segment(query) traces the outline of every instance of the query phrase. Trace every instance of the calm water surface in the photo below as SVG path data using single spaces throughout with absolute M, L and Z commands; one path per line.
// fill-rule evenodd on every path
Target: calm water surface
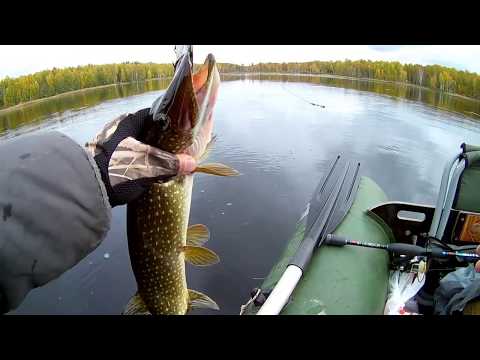
M 217 301 L 222 311 L 195 311 L 194 314 L 238 314 L 240 307 L 247 299 L 252 288 L 258 286 L 277 260 L 294 229 L 295 224 L 317 183 L 331 160 L 339 153 L 356 158 L 362 162 L 362 174 L 371 177 L 382 187 L 390 199 L 433 204 L 444 164 L 463 142 L 480 144 L 480 125 L 469 112 L 480 113 L 478 102 L 410 87 L 349 80 L 272 76 L 224 77 L 215 111 L 217 142 L 209 160 L 226 163 L 244 174 L 236 178 L 221 178 L 202 174 L 196 175 L 192 198 L 191 223 L 202 223 L 208 226 L 212 235 L 209 245 L 221 257 L 221 263 L 207 268 L 187 267 L 189 288 L 204 292 Z M 47 285 L 31 292 L 21 307 L 14 312 L 18 314 L 119 314 L 137 288 L 130 266 L 125 228 L 125 207 L 114 208 L 112 228 L 105 241 L 78 265 Z M 55 99 L 53 104 L 36 104 L 36 109 L 0 113 L 0 131 L 4 141 L 36 131 L 60 130 L 82 144 L 94 137 L 106 122 L 121 114 L 150 106 L 167 85 L 169 81 L 157 81 L 143 87 L 130 87 L 130 92 L 115 87 L 92 90 L 85 94 L 68 95 L 68 100 Z M 310 101 L 326 107 L 311 106 Z

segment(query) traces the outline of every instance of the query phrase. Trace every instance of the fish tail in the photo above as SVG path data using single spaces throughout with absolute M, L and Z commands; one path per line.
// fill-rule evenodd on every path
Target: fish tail
M 204 308 L 216 310 L 219 310 L 219 306 L 216 303 L 216 302 L 206 295 L 200 292 L 194 290 L 188 289 L 188 298 L 189 296 L 188 304 L 188 308 L 189 310 L 193 308 Z
M 138 292 L 130 299 L 130 300 L 126 306 L 122 315 L 152 315 L 150 311 L 148 309 L 145 303 Z

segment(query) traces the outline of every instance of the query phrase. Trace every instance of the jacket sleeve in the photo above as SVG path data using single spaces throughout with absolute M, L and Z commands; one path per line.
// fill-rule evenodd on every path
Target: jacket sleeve
M 72 267 L 100 244 L 109 230 L 111 218 L 111 210 L 99 172 L 94 160 L 82 147 L 61 132 L 46 132 L 5 141 L 0 146 L 0 312 L 5 313 L 18 307 L 30 290 L 53 280 Z

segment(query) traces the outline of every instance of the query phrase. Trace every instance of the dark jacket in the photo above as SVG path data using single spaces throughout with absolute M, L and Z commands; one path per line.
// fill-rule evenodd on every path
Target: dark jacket
M 72 267 L 100 244 L 109 230 L 111 218 L 111 208 L 95 161 L 82 147 L 61 132 L 46 132 L 0 142 L 0 312 L 5 313 L 19 306 L 29 291 L 54 279 Z

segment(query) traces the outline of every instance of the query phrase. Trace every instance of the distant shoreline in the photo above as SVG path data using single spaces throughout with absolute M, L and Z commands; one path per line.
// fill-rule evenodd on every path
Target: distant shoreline
M 77 93 L 94 90 L 102 88 L 113 87 L 113 86 L 122 85 L 132 84 L 137 83 L 134 81 L 132 82 L 126 82 L 109 84 L 86 88 L 75 90 L 70 91 L 43 98 L 33 100 L 26 102 L 20 103 L 6 108 L 0 109 L 0 115 L 7 112 L 23 107 L 35 104 L 41 102 L 51 100 L 55 98 L 59 98 L 63 96 L 71 95 Z M 158 77 L 160 78 L 155 78 L 143 80 L 138 82 L 145 82 L 168 79 L 172 77 Z
M 220 75 L 240 76 L 271 75 L 289 76 L 312 77 L 317 77 L 338 79 L 362 81 L 380 82 L 419 88 L 436 92 L 441 92 L 441 91 L 427 87 L 409 83 L 371 78 L 363 78 L 329 74 L 319 74 L 297 73 L 262 72 L 225 72 Z M 41 102 L 50 100 L 77 93 L 121 85 L 133 84 L 135 81 L 131 82 L 117 83 L 102 85 L 70 91 L 48 97 L 37 99 L 12 106 L 6 108 L 0 109 L 0 114 L 6 113 L 16 109 L 35 104 Z M 469 97 L 455 93 L 443 92 L 443 93 L 468 100 L 475 101 L 480 101 L 479 99 Z M 143 80 L 140 82 L 156 81 L 171 78 L 170 76 L 166 77 L 162 77 Z M 478 116 L 480 116 L 480 114 L 473 113 Z
M 407 86 L 414 87 L 435 92 L 442 92 L 451 96 L 462 98 L 468 100 L 476 101 L 480 101 L 479 99 L 474 98 L 454 93 L 447 92 L 432 88 L 411 83 L 371 78 L 352 77 L 340 75 L 328 74 L 319 74 L 297 73 L 288 73 L 266 72 L 260 72 L 234 73 L 231 72 L 227 73 L 221 73 L 221 75 L 232 75 L 236 76 L 249 75 L 274 75 L 289 76 L 312 77 L 332 78 L 348 80 L 367 81 L 375 82 L 388 83 Z

